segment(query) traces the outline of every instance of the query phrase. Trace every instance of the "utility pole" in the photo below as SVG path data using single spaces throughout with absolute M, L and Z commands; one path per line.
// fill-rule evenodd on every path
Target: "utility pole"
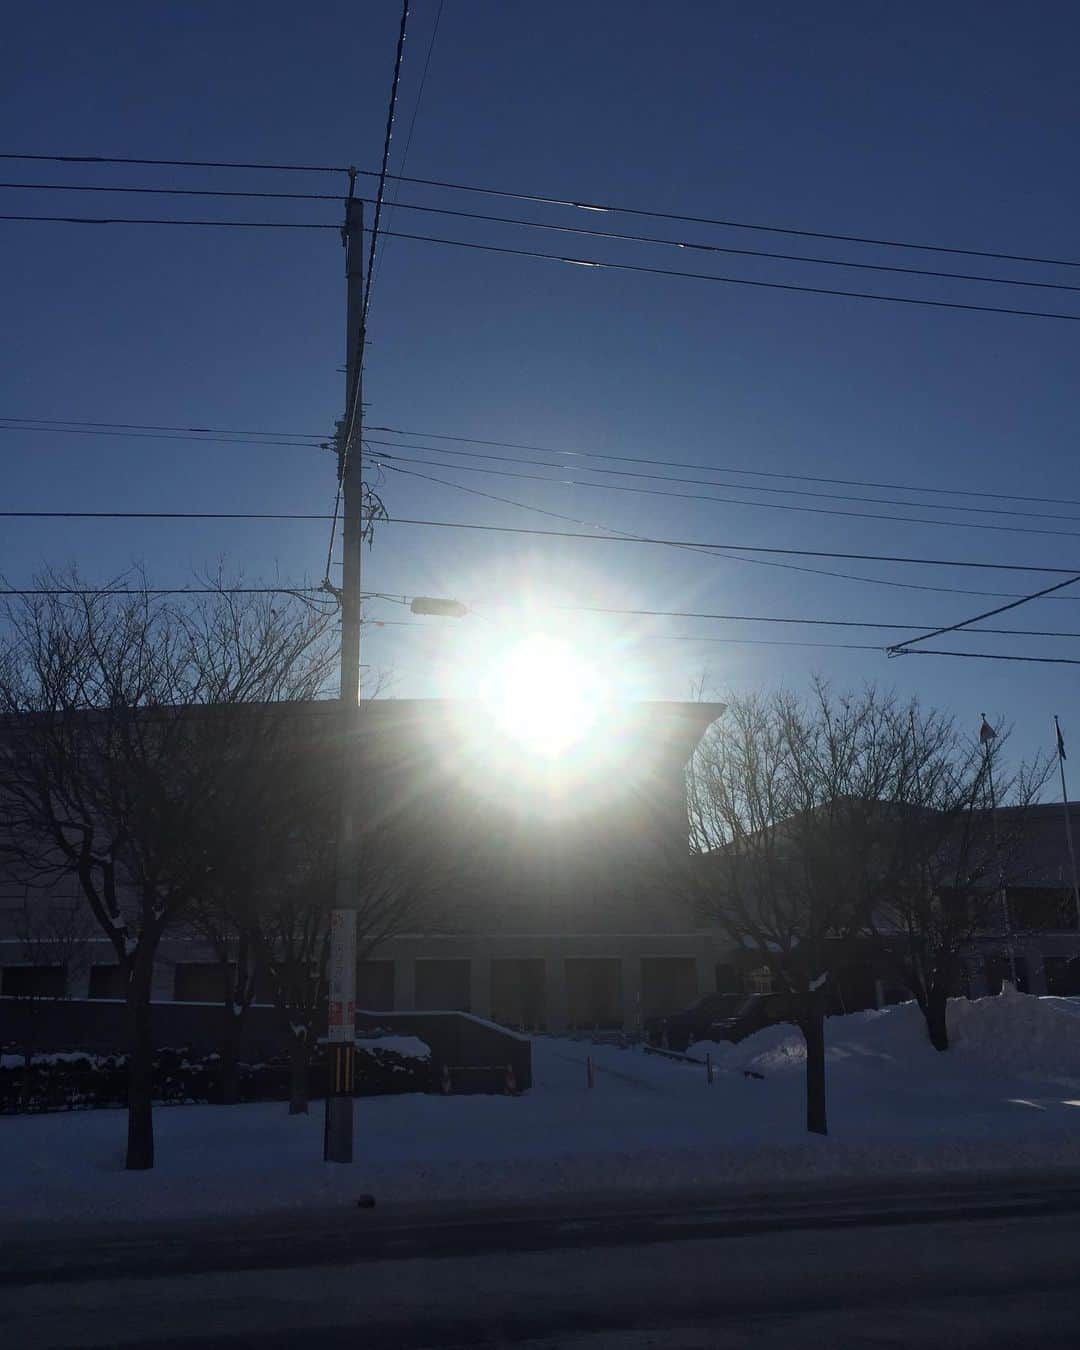
M 997 869 L 998 888 L 1002 909 L 1003 927 L 1011 982 L 1015 990 L 1018 986 L 1016 964 L 1008 903 L 1007 889 L 1004 883 L 1004 870 L 1002 862 L 998 830 L 997 807 L 994 783 L 991 743 L 996 737 L 996 733 L 987 721 L 983 712 L 980 739 L 984 748 L 990 798 L 992 835 Z
M 363 504 L 361 435 L 364 304 L 362 203 L 355 198 L 355 172 L 350 171 L 350 187 L 342 236 L 346 252 L 347 303 L 346 324 L 346 408 L 338 445 L 342 506 L 342 584 L 338 596 L 341 618 L 340 681 L 342 775 L 336 863 L 335 906 L 331 919 L 328 1082 L 325 1101 L 324 1160 L 342 1163 L 353 1161 L 353 1091 L 355 1039 L 356 913 L 359 879 L 359 834 L 357 816 L 360 779 L 359 735 L 362 521 Z
M 1066 840 L 1070 862 L 1074 904 L 1077 916 L 1078 930 L 1080 930 L 1080 880 L 1078 880 L 1077 863 L 1074 845 L 1064 766 L 1066 756 L 1063 738 L 1057 714 L 1054 719 L 1056 738 L 1056 746 L 1061 784 Z

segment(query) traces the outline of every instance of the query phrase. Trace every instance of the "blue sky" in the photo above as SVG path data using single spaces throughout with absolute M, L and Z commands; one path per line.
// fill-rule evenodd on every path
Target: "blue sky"
M 757 5 L 447 0 L 407 163 L 411 174 L 728 219 L 1060 258 L 1077 257 L 1075 8 L 1066 4 Z M 1080 325 L 589 270 L 398 240 L 388 242 L 375 289 L 365 387 L 369 423 L 719 466 L 1080 500 L 1074 401 Z M 2 223 L 3 415 L 328 432 L 342 405 L 343 285 L 341 248 L 333 231 L 179 230 Z M 118 2 L 105 6 L 45 2 L 8 15 L 0 109 L 11 151 L 378 166 L 399 4 L 148 5 Z M 900 589 L 667 549 L 385 526 L 365 562 L 365 585 L 384 591 L 454 595 L 502 621 L 491 601 L 532 595 L 562 603 L 945 625 L 994 604 L 993 599 Z M 578 621 L 560 620 L 651 697 L 683 697 L 703 670 L 718 691 L 804 681 L 816 670 L 845 686 L 876 678 L 977 723 L 980 711 L 1015 722 L 1018 749 L 1049 744 L 1053 711 L 1080 746 L 1076 668 L 912 657 L 890 662 L 876 652 L 662 640 L 660 634 L 883 644 L 890 633 L 672 620 Z M 13 509 L 325 510 L 333 500 L 333 458 L 312 451 L 0 431 L 4 497 Z M 1080 522 L 984 518 L 1067 532 L 1065 538 L 767 510 L 763 493 L 727 492 L 741 504 L 698 503 L 455 472 L 449 459 L 439 478 L 631 532 L 768 545 L 1060 565 L 1080 564 Z M 27 583 L 42 564 L 76 562 L 89 580 L 104 579 L 137 560 L 156 583 L 181 585 L 222 556 L 252 578 L 320 579 L 327 540 L 323 524 L 4 522 L 0 570 L 12 584 Z M 1080 313 L 1080 296 L 697 254 L 399 212 L 390 228 L 736 276 Z M 1080 271 L 886 250 L 623 217 L 584 215 L 403 186 L 401 200 L 784 251 L 1080 284 Z M 480 618 L 367 629 L 363 657 L 403 695 L 449 693 L 469 680 Z M 238 203 L 3 190 L 6 212 L 217 216 L 337 221 L 335 203 Z M 337 192 L 341 179 L 250 172 L 2 163 L 4 180 Z M 556 521 L 394 473 L 382 488 L 393 515 L 544 527 Z M 1034 589 L 1052 577 L 804 560 L 809 565 L 920 585 L 1008 591 Z M 400 162 L 437 1 L 414 0 L 394 152 Z M 998 626 L 1080 632 L 1080 599 L 1035 602 Z M 1080 657 L 1080 640 L 966 638 L 933 645 Z M 852 503 L 773 496 L 772 501 L 846 510 Z M 372 603 L 369 618 L 403 619 L 401 608 Z M 1080 506 L 1025 507 L 1080 518 Z

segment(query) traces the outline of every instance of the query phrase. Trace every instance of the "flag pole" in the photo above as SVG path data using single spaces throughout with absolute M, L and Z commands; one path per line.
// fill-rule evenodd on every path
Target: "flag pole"
M 1009 962 L 1010 980 L 1015 990 L 1017 987 L 1016 967 L 1006 889 L 1003 883 L 1003 874 L 998 833 L 997 808 L 990 743 L 996 738 L 996 733 L 987 721 L 985 713 L 981 713 L 982 725 L 980 729 L 980 739 L 984 747 L 990 794 L 992 833 L 998 876 L 998 886 L 1001 900 L 1006 950 Z
M 1054 714 L 1054 720 L 1058 760 L 1061 785 L 1066 838 L 1070 862 L 1074 902 L 1077 912 L 1078 928 L 1080 928 L 1080 884 L 1078 880 L 1076 857 L 1075 853 L 1065 775 L 1064 762 L 1066 758 L 1063 739 L 1059 723 L 1058 715 Z

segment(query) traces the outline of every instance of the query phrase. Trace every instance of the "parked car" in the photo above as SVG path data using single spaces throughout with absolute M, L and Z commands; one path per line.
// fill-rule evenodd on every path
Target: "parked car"
M 766 1026 L 788 1020 L 787 1000 L 783 994 L 728 994 L 708 994 L 686 1009 L 671 1015 L 649 1018 L 644 1027 L 646 1040 L 651 1044 L 682 1052 L 691 1044 L 699 1040 L 739 1041 Z

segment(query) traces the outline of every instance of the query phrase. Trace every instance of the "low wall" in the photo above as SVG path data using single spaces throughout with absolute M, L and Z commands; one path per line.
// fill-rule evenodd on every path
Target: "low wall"
M 467 1013 L 452 1011 L 381 1012 L 361 1010 L 356 1015 L 357 1032 L 361 1037 L 377 1028 L 417 1036 L 430 1046 L 436 1075 L 441 1074 L 442 1067 L 512 1066 L 518 1089 L 531 1088 L 531 1040 L 502 1026 Z
M 445 1063 L 448 1067 L 512 1065 L 519 1089 L 531 1087 L 531 1043 L 529 1038 L 478 1017 L 463 1012 L 360 1012 L 356 1018 L 357 1033 L 362 1037 L 378 1027 L 397 1033 L 415 1035 L 430 1046 L 437 1076 Z M 26 1000 L 0 996 L 0 1045 L 20 1050 L 28 1044 L 35 1053 L 76 1050 L 105 1055 L 124 1051 L 127 1041 L 125 1004 L 118 1000 Z M 190 1046 L 199 1055 L 220 1051 L 224 1013 L 220 1005 L 164 1002 L 151 1004 L 153 1041 L 156 1047 Z M 240 1057 L 263 1058 L 280 1052 L 286 1040 L 279 1013 L 271 1006 L 257 1005 L 248 1010 L 236 1039 Z

